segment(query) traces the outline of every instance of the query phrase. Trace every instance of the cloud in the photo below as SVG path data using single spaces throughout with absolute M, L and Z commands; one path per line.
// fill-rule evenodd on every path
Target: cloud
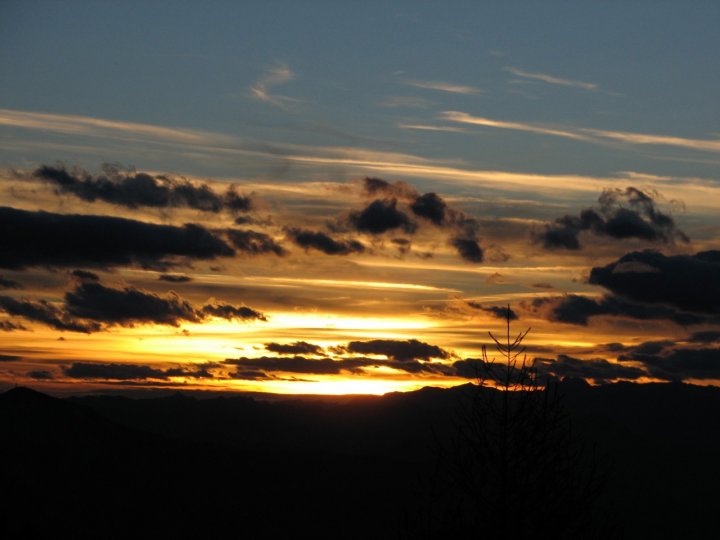
M 100 279 L 98 275 L 92 272 L 87 271 L 78 269 L 75 270 L 70 273 L 74 277 L 80 280 L 95 281 L 99 281 Z
M 411 124 L 401 123 L 396 126 L 402 129 L 406 129 L 422 131 L 439 132 L 462 133 L 468 133 L 468 130 L 460 127 L 450 126 L 445 126 L 422 124 Z
M 588 136 L 573 131 L 558 129 L 541 125 L 516 122 L 501 121 L 482 117 L 478 117 L 459 111 L 446 111 L 441 114 L 441 118 L 452 122 L 511 130 L 554 136 L 576 140 L 589 140 Z
M 469 216 L 460 210 L 450 207 L 440 196 L 433 192 L 422 194 L 405 182 L 390 183 L 382 179 L 366 177 L 362 185 L 364 192 L 370 196 L 383 196 L 391 198 L 377 199 L 369 204 L 363 212 L 367 212 L 372 207 L 376 218 L 371 223 L 377 223 L 376 227 L 379 232 L 384 232 L 389 224 L 399 227 L 406 223 L 405 232 L 414 233 L 418 225 L 396 208 L 398 199 L 406 202 L 413 215 L 448 231 L 451 235 L 449 242 L 466 261 L 477 263 L 484 261 L 484 249 L 479 245 L 478 232 L 479 224 L 477 220 Z M 354 212 L 351 216 L 351 223 L 355 223 L 352 218 L 359 214 Z
M 672 136 L 657 135 L 618 131 L 602 130 L 583 128 L 584 133 L 605 139 L 615 140 L 636 145 L 647 145 L 670 146 L 700 151 L 716 152 L 720 152 L 720 140 L 695 139 Z
M 391 183 L 383 179 L 372 177 L 365 177 L 362 181 L 362 188 L 364 193 L 371 197 L 383 196 L 397 198 L 405 200 L 413 200 L 419 196 L 418 191 L 408 183 L 402 181 L 398 181 Z
M 449 353 L 439 347 L 422 342 L 415 339 L 405 340 L 389 340 L 380 339 L 368 341 L 350 341 L 345 348 L 349 352 L 354 353 L 383 355 L 391 359 L 401 362 L 420 359 L 427 360 L 434 358 L 444 359 L 449 357 Z
M 0 331 L 5 331 L 9 332 L 17 330 L 26 330 L 28 329 L 20 324 L 11 321 L 0 321 Z
M 641 362 L 652 376 L 671 381 L 681 381 L 687 379 L 716 380 L 720 378 L 720 348 L 702 348 L 698 349 L 676 348 L 666 352 L 654 353 L 645 353 L 632 351 L 617 358 L 621 361 L 634 361 Z
M 303 341 L 295 341 L 297 342 L 287 344 L 269 343 L 264 346 L 269 351 L 274 352 L 278 354 L 285 355 L 310 354 L 315 355 L 325 355 L 323 348 L 321 346 Z
M 651 195 L 633 187 L 628 187 L 624 190 L 618 189 L 607 189 L 600 195 L 597 206 L 583 209 L 578 216 L 566 215 L 545 226 L 543 230 L 533 232 L 534 241 L 543 245 L 545 249 L 563 248 L 573 250 L 581 249 L 579 238 L 581 232 L 586 231 L 599 236 L 605 236 L 621 240 L 632 238 L 658 243 L 673 244 L 676 239 L 685 242 L 690 242 L 684 232 L 677 227 L 673 218 L 659 209 L 655 200 Z
M 200 312 L 203 316 L 207 316 L 221 318 L 228 320 L 258 320 L 265 321 L 268 319 L 262 313 L 246 306 L 235 306 L 227 304 L 216 303 L 214 304 L 208 304 L 202 307 Z
M 448 210 L 447 206 L 444 200 L 435 193 L 430 192 L 419 196 L 411 203 L 410 207 L 414 214 L 424 218 L 439 226 L 445 223 Z
M 17 282 L 13 280 L 6 279 L 1 276 L 0 277 L 0 290 L 5 289 L 18 289 L 22 288 L 20 284 Z
M 76 289 L 65 294 L 65 300 L 68 311 L 73 317 L 95 321 L 110 325 L 132 326 L 142 323 L 164 324 L 177 326 L 182 322 L 200 322 L 201 318 L 193 306 L 187 301 L 174 294 L 162 297 L 130 287 L 119 289 L 110 288 L 98 283 L 85 282 L 78 285 Z
M 546 317 L 552 321 L 585 326 L 587 325 L 591 317 L 601 316 L 624 317 L 646 320 L 668 320 L 681 325 L 694 325 L 709 322 L 708 318 L 701 315 L 680 311 L 669 306 L 657 305 L 650 305 L 628 301 L 613 295 L 608 295 L 598 298 L 575 295 L 568 295 L 560 297 L 534 299 L 532 303 L 533 310 L 544 312 Z
M 270 357 L 227 359 L 224 363 L 236 366 L 235 378 L 258 380 L 273 378 L 273 373 L 296 373 L 314 375 L 336 375 L 344 372 L 359 374 L 370 368 L 377 367 L 384 367 L 408 373 L 428 373 L 446 375 L 452 375 L 452 369 L 445 364 L 429 361 L 434 358 L 439 359 L 450 358 L 450 353 L 438 347 L 414 339 L 410 340 L 387 340 L 353 341 L 344 346 L 331 347 L 327 351 L 333 354 L 333 358 L 326 357 L 326 351 L 320 346 L 302 341 L 286 344 L 269 343 L 265 346 L 267 350 L 284 356 Z M 376 359 L 364 357 L 344 356 L 348 353 L 357 354 L 385 355 L 386 359 Z M 325 358 L 306 358 L 308 354 Z
M 291 227 L 286 229 L 287 236 L 297 245 L 305 249 L 316 249 L 328 255 L 347 255 L 353 253 L 361 253 L 365 251 L 365 247 L 359 242 L 355 240 L 342 241 L 336 240 L 324 233 L 319 231 L 314 231 Z
M 37 380 L 53 380 L 55 377 L 53 373 L 49 371 L 45 370 L 34 370 L 27 373 L 30 378 Z
M 251 95 L 256 99 L 273 105 L 279 107 L 284 108 L 288 102 L 296 102 L 300 100 L 286 96 L 270 94 L 270 89 L 274 87 L 284 85 L 295 78 L 294 74 L 287 65 L 281 64 L 268 70 L 255 84 L 250 87 Z
M 0 354 L 0 362 L 12 362 L 22 360 L 23 358 L 22 356 L 10 355 Z
M 176 152 L 185 156 L 188 150 L 208 156 L 221 157 L 232 155 L 314 165 L 340 165 L 380 174 L 389 174 L 478 185 L 497 186 L 505 190 L 539 189 L 563 193 L 596 191 L 618 181 L 615 177 L 595 177 L 584 175 L 557 175 L 462 168 L 447 160 L 433 160 L 410 154 L 377 151 L 358 147 L 321 147 L 305 145 L 258 144 L 254 141 L 224 134 L 184 128 L 171 128 L 155 125 L 125 122 L 72 115 L 61 115 L 4 109 L 0 109 L 0 125 L 51 133 L 78 135 L 102 139 L 117 139 L 135 144 L 161 144 L 166 151 L 169 145 L 178 146 Z M 693 186 L 714 193 L 717 187 L 701 179 L 693 179 Z M 593 138 L 587 134 L 577 133 L 572 136 L 591 142 L 607 144 L 607 139 Z
M 240 377 L 248 370 L 255 372 L 259 371 L 263 373 L 274 372 L 296 373 L 322 375 L 332 375 L 339 374 L 344 371 L 357 371 L 362 367 L 361 362 L 354 363 L 345 363 L 327 358 L 317 359 L 310 359 L 300 356 L 291 357 L 271 357 L 227 359 L 224 363 L 237 366 L 236 376 Z
M 207 378 L 214 377 L 208 369 L 218 366 L 210 363 L 195 365 L 191 368 L 181 367 L 163 369 L 140 364 L 106 363 L 76 362 L 62 369 L 65 376 L 77 379 L 91 380 L 95 379 L 102 380 L 166 380 L 172 377 Z
M 283 247 L 275 242 L 273 238 L 266 234 L 247 229 L 248 230 L 227 229 L 226 234 L 234 247 L 240 251 L 245 253 L 256 254 L 273 253 L 279 256 L 284 256 L 287 252 Z
M 510 321 L 518 319 L 517 313 L 509 307 L 491 306 L 485 307 L 481 304 L 477 302 L 473 301 L 466 301 L 467 305 L 472 308 L 484 311 L 491 314 L 495 317 L 500 319 L 507 320 L 509 315 Z
M 191 277 L 186 275 L 172 274 L 162 274 L 157 278 L 161 281 L 164 281 L 172 283 L 186 283 L 191 281 L 194 279 Z
M 229 144 L 236 140 L 232 137 L 218 134 L 182 128 L 171 128 L 149 124 L 127 122 L 104 119 L 75 115 L 67 115 L 0 109 L 0 125 L 28 129 L 71 135 L 78 135 L 134 139 L 138 137 L 143 137 L 147 140 L 160 140 L 191 145 L 208 144 Z
M 483 261 L 484 257 L 484 253 L 477 240 L 458 237 L 456 237 L 451 240 L 451 244 L 455 247 L 462 258 L 470 262 L 479 263 Z
M 211 317 L 215 317 L 230 320 L 267 320 L 263 314 L 251 308 L 220 303 L 210 303 L 200 308 L 196 308 L 189 302 L 173 292 L 164 297 L 130 287 L 119 289 L 107 287 L 99 283 L 85 282 L 79 284 L 76 289 L 65 294 L 65 304 L 67 313 L 76 318 L 94 321 L 110 326 L 115 325 L 132 327 L 138 324 L 161 324 L 178 327 L 182 322 L 197 323 L 202 322 Z
M 687 340 L 691 342 L 705 343 L 709 343 L 720 342 L 720 331 L 700 331 L 692 334 Z
M 57 330 L 87 333 L 98 331 L 101 327 L 96 323 L 92 322 L 78 321 L 65 311 L 44 300 L 34 301 L 25 299 L 19 300 L 6 296 L 0 296 L 0 310 L 12 316 L 21 317 L 27 320 L 45 324 Z M 23 329 L 11 321 L 5 330 Z
M 395 360 L 384 360 L 365 358 L 346 358 L 332 359 L 328 358 L 312 359 L 301 356 L 294 356 L 290 357 L 270 357 L 227 359 L 224 363 L 236 366 L 236 372 L 230 375 L 234 378 L 249 380 L 261 380 L 269 378 L 274 378 L 271 373 L 292 373 L 314 375 L 337 375 L 343 373 L 350 373 L 357 374 L 362 373 L 364 369 L 372 367 L 386 367 L 408 373 L 422 373 L 449 374 L 448 368 L 442 364 L 416 361 L 411 359 Z
M 268 320 L 262 313 L 246 306 L 238 306 L 212 301 L 201 307 L 196 307 L 173 292 L 163 296 L 130 287 L 119 289 L 107 287 L 95 280 L 83 278 L 74 289 L 65 293 L 63 305 L 57 306 L 44 300 L 34 301 L 25 299 L 19 300 L 6 296 L 0 296 L 0 312 L 47 325 L 58 330 L 88 333 L 97 332 L 112 326 L 132 327 L 141 324 L 156 324 L 178 326 L 183 322 L 200 323 L 214 317 L 230 320 Z M 0 329 L 8 331 L 25 328 L 12 322 L 4 322 Z
M 537 80 L 550 84 L 564 86 L 579 88 L 587 90 L 598 90 L 598 84 L 568 79 L 565 79 L 541 73 L 525 71 L 511 66 L 508 66 L 503 69 L 517 76 L 528 79 Z
M 418 88 L 433 90 L 450 93 L 466 95 L 478 95 L 484 92 L 479 88 L 471 86 L 452 83 L 439 81 L 415 80 L 403 80 L 404 84 Z
M 590 380 L 597 384 L 602 384 L 620 379 L 629 380 L 636 380 L 647 375 L 646 371 L 640 368 L 610 362 L 602 358 L 590 359 L 580 359 L 562 354 L 555 359 L 539 358 L 534 359 L 533 367 L 541 374 L 562 378 L 568 377 Z
M 231 256 L 235 252 L 225 242 L 201 226 L 188 224 L 181 227 L 146 223 L 123 218 L 92 215 L 58 214 L 41 211 L 29 211 L 0 206 L 0 230 L 13 232 L 0 235 L 0 267 L 18 269 L 35 266 L 59 267 L 68 266 L 85 266 L 105 268 L 115 266 L 165 267 L 179 264 L 173 257 L 184 257 L 192 259 L 212 259 L 222 256 Z
M 720 140 L 714 139 L 698 139 L 669 136 L 587 128 L 561 129 L 542 124 L 496 120 L 484 117 L 477 117 L 461 111 L 445 111 L 440 115 L 442 119 L 458 123 L 512 130 L 564 138 L 596 144 L 606 144 L 610 141 L 618 141 L 632 145 L 646 145 L 669 146 L 700 151 L 715 152 L 720 152 Z
M 667 256 L 655 251 L 644 251 L 628 253 L 616 261 L 603 267 L 594 267 L 590 272 L 589 283 L 599 285 L 618 295 L 631 301 L 657 306 L 665 306 L 685 312 L 697 314 L 720 316 L 720 251 L 705 251 L 690 255 L 677 255 Z
M 233 213 L 250 211 L 253 207 L 253 198 L 247 195 L 238 195 L 234 186 L 229 187 L 224 194 L 219 194 L 206 184 L 196 184 L 184 178 L 177 178 L 122 169 L 115 165 L 105 164 L 102 169 L 102 174 L 94 176 L 78 167 L 69 172 L 64 165 L 53 166 L 43 165 L 34 171 L 33 176 L 54 186 L 57 194 L 70 193 L 84 201 L 93 202 L 98 200 L 128 208 L 149 207 L 160 208 L 185 207 L 203 211 L 217 213 L 224 210 Z
M 535 370 L 541 379 L 545 379 L 549 377 L 560 378 L 580 378 L 591 381 L 597 384 L 602 384 L 617 380 L 636 380 L 649 374 L 640 368 L 610 362 L 602 358 L 588 359 L 581 359 L 562 354 L 553 359 L 537 357 L 533 361 L 528 363 L 527 367 Z M 506 366 L 500 363 L 487 362 L 481 359 L 470 358 L 457 361 L 452 364 L 453 374 L 459 377 L 474 379 L 504 380 L 507 375 Z M 520 375 L 518 368 L 512 368 L 511 373 L 511 381 Z
M 392 230 L 401 229 L 407 233 L 413 233 L 416 228 L 416 224 L 411 221 L 405 213 L 397 209 L 397 200 L 393 198 L 391 199 L 380 199 L 373 201 L 360 211 L 350 213 L 348 219 L 351 224 L 357 231 L 374 234 L 380 234 Z

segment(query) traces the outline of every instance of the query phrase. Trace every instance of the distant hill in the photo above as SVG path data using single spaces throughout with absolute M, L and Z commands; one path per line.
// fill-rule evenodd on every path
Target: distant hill
M 419 497 L 419 487 L 432 469 L 438 442 L 452 436 L 456 409 L 469 388 L 433 389 L 375 397 L 359 396 L 338 401 L 296 398 L 265 401 L 248 397 L 197 398 L 185 395 L 140 399 L 112 396 L 93 396 L 58 399 L 19 387 L 0 395 L 1 459 L 9 503 L 2 506 L 2 537 L 21 538 L 34 534 L 81 538 L 129 538 L 142 529 L 151 531 L 154 538 L 225 538 L 230 530 L 239 538 L 396 538 L 403 529 L 403 518 Z M 720 499 L 715 492 L 720 480 L 720 389 L 677 384 L 617 384 L 595 387 L 576 381 L 565 381 L 560 388 L 576 433 L 597 447 L 600 458 L 612 471 L 606 499 L 625 526 L 627 538 L 707 538 L 710 531 L 720 530 Z

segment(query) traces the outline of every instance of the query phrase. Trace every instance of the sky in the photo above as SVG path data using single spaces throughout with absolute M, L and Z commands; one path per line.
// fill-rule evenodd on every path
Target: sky
M 545 376 L 585 378 L 589 383 L 675 381 L 717 385 L 720 379 L 720 76 L 718 65 L 720 6 L 714 2 L 206 2 L 5 1 L 0 6 L 0 381 L 60 393 L 167 388 L 307 394 L 379 393 L 462 384 L 476 377 L 491 336 L 525 331 L 526 358 Z

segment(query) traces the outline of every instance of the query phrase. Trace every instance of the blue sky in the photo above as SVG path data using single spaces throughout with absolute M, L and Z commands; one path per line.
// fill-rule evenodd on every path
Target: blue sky
M 255 141 L 368 147 L 465 161 L 486 168 L 531 172 L 609 174 L 625 169 L 657 174 L 710 175 L 718 163 L 712 154 L 669 146 L 636 146 L 620 152 L 600 145 L 491 128 L 471 129 L 473 136 L 403 129 L 399 125 L 448 125 L 437 118 L 446 110 L 502 121 L 716 140 L 720 83 L 715 53 L 720 49 L 720 8 L 714 3 L 648 2 L 614 3 L 588 2 L 467 2 L 441 3 L 232 2 L 30 2 L 4 2 L 0 47 L 3 77 L 0 99 L 4 108 L 92 117 L 205 130 L 249 137 Z M 440 83 L 478 89 L 468 94 L 437 90 Z M 267 81 L 268 102 L 253 98 L 252 88 Z M 19 157 L 4 151 L 2 160 L 10 166 Z M 273 79 L 272 73 L 287 69 L 287 76 Z M 159 166 L 139 159 L 134 166 Z M 211 173 L 231 174 L 229 167 L 221 168 Z
M 38 252 L 1 237 L 0 328 L 7 337 L 0 379 L 32 378 L 29 373 L 50 373 L 43 381 L 72 382 L 70 361 L 138 362 L 137 353 L 162 368 L 208 361 L 213 377 L 176 379 L 159 370 L 160 382 L 288 391 L 382 391 L 457 380 L 450 360 L 479 354 L 477 327 L 497 327 L 497 307 L 510 303 L 521 321 L 533 326 L 532 353 L 568 370 L 568 359 L 600 360 L 620 377 L 673 378 L 655 366 L 701 350 L 691 331 L 715 332 L 720 314 L 707 314 L 707 307 L 620 292 L 606 272 L 670 274 L 683 264 L 718 271 L 702 252 L 720 248 L 720 69 L 720 5 L 715 2 L 104 2 L 6 1 L 0 4 L 0 211 Z M 253 358 L 280 349 L 267 344 L 312 340 L 320 357 L 358 363 L 348 344 L 357 339 L 414 339 L 420 336 L 448 353 L 404 371 L 387 356 L 384 364 L 317 375 L 316 386 L 267 369 L 262 378 L 238 379 L 224 363 L 239 350 Z M 76 218 L 119 228 L 110 218 L 134 219 L 134 231 L 161 224 L 181 235 L 187 223 L 204 230 L 219 252 L 154 253 L 151 264 L 131 250 L 110 262 L 93 257 L 92 245 L 75 245 L 78 236 L 61 237 L 76 253 L 38 263 L 46 237 L 16 223 L 44 223 L 49 212 L 62 225 Z M 147 314 L 92 313 L 75 305 L 101 292 L 114 298 L 139 297 L 171 310 L 155 320 Z M 640 356 L 643 342 L 673 341 L 653 359 Z M 238 326 L 239 306 L 251 307 L 259 316 Z M 696 381 L 720 380 L 720 374 L 687 372 Z M 675 276 L 670 287 L 698 287 Z M 648 263 L 648 248 L 666 257 Z M 365 177 L 383 178 L 380 189 Z

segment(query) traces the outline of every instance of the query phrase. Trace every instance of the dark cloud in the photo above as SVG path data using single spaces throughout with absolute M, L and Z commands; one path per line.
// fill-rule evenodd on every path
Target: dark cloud
M 456 376 L 469 379 L 496 379 L 499 375 L 498 365 L 484 361 L 484 360 L 470 358 L 456 361 L 451 365 Z
M 534 240 L 547 249 L 561 248 L 573 250 L 581 249 L 579 237 L 581 232 L 587 231 L 597 235 L 620 239 L 634 238 L 651 242 L 670 244 L 677 240 L 688 242 L 688 238 L 676 225 L 672 217 L 658 209 L 657 204 L 651 195 L 633 187 L 623 189 L 607 189 L 601 194 L 595 207 L 583 209 L 577 216 L 565 215 L 546 225 L 544 229 L 534 234 Z
M 487 312 L 500 319 L 507 320 L 509 315 L 509 320 L 517 320 L 518 317 L 515 311 L 508 307 L 494 306 L 488 306 L 486 307 L 479 303 L 474 301 L 468 301 L 466 302 L 469 307 Z
M 0 290 L 5 289 L 20 289 L 21 285 L 18 283 L 12 280 L 6 279 L 1 276 L 0 277 Z
M 447 206 L 443 199 L 434 193 L 430 192 L 417 197 L 409 206 L 415 215 L 425 218 L 439 226 L 444 224 L 446 221 Z
M 34 176 L 54 186 L 57 193 L 70 194 L 89 202 L 101 201 L 130 208 L 147 207 L 167 208 L 172 207 L 186 207 L 216 213 L 225 210 L 232 212 L 247 212 L 253 207 L 252 196 L 238 195 L 231 185 L 224 194 L 219 194 L 206 184 L 195 184 L 184 178 L 178 178 L 125 170 L 113 165 L 104 165 L 102 174 L 94 176 L 78 167 L 69 172 L 63 165 L 55 166 L 43 165 L 33 172 Z
M 598 298 L 575 295 L 566 295 L 561 297 L 536 299 L 531 303 L 534 310 L 545 311 L 546 317 L 553 321 L 586 326 L 591 317 L 604 315 L 609 316 L 634 318 L 642 320 L 669 320 L 681 325 L 693 325 L 708 322 L 707 318 L 699 315 L 679 311 L 670 307 L 659 305 L 655 306 L 631 302 L 615 296 L 608 295 Z
M 365 177 L 362 182 L 364 192 L 369 196 L 374 197 L 379 196 L 403 199 L 404 200 L 413 200 L 420 195 L 413 187 L 406 183 L 401 181 L 397 181 L 393 183 L 377 178 Z
M 55 378 L 53 373 L 49 371 L 45 370 L 36 370 L 26 373 L 31 378 L 37 380 L 51 380 Z
M 202 307 L 200 313 L 204 316 L 209 316 L 226 319 L 227 320 L 256 320 L 267 321 L 267 317 L 260 312 L 246 306 L 235 306 L 227 304 L 215 303 L 217 304 L 209 304 Z
M 634 361 L 641 362 L 647 369 L 652 376 L 669 381 L 681 381 L 687 379 L 701 379 L 705 380 L 720 379 L 720 348 L 702 348 L 698 349 L 676 348 L 665 352 L 651 354 L 633 351 L 618 357 L 619 361 Z
M 152 224 L 123 218 L 89 215 L 65 215 L 40 211 L 34 212 L 0 206 L 0 230 L 13 232 L 0 235 L 0 267 L 16 269 L 35 266 L 78 266 L 103 267 L 122 265 L 138 265 L 146 267 L 159 267 L 177 264 L 171 257 L 184 257 L 194 259 L 213 259 L 220 256 L 230 256 L 235 253 L 230 246 L 201 226 L 189 224 L 180 227 Z
M 349 342 L 345 348 L 349 353 L 372 354 L 384 355 L 391 359 L 401 362 L 419 359 L 428 360 L 431 358 L 437 358 L 444 359 L 449 357 L 449 353 L 441 348 L 415 339 L 405 340 L 380 340 L 360 341 L 355 341 Z
M 153 379 L 166 380 L 172 377 L 208 378 L 213 376 L 209 369 L 218 365 L 214 364 L 200 364 L 190 368 L 182 367 L 163 369 L 153 367 L 148 365 L 136 364 L 108 363 L 75 362 L 63 368 L 64 375 L 72 378 L 89 380 L 96 379 L 101 380 L 105 379 L 116 380 L 144 380 Z
M 251 215 L 239 215 L 234 220 L 235 225 L 271 225 L 273 221 L 269 218 L 265 219 L 255 217 Z
M 482 262 L 484 258 L 484 254 L 482 249 L 476 239 L 456 237 L 451 240 L 451 244 L 457 249 L 460 256 L 467 261 L 477 263 Z
M 350 223 L 363 232 L 380 233 L 403 226 L 408 233 L 414 232 L 417 226 L 402 212 L 396 208 L 398 199 L 406 202 L 412 214 L 450 232 L 450 243 L 465 261 L 476 263 L 484 261 L 484 250 L 481 246 L 478 236 L 479 222 L 460 210 L 450 207 L 438 194 L 431 192 L 420 194 L 411 186 L 403 182 L 390 183 L 376 178 L 364 178 L 363 185 L 365 193 L 371 196 L 381 196 L 385 198 L 372 201 L 362 212 L 355 212 L 350 215 Z M 364 228 L 358 226 L 362 217 Z
M 598 347 L 603 350 L 609 352 L 615 353 L 627 351 L 628 347 L 621 343 L 617 342 L 612 342 L 610 343 L 600 344 Z
M 710 251 L 700 252 L 694 255 L 682 255 L 666 256 L 656 251 L 645 251 L 626 254 L 615 262 L 603 267 L 596 267 L 591 270 L 589 282 L 603 287 L 618 295 L 633 301 L 654 305 L 662 305 L 693 313 L 720 315 L 720 251 Z
M 164 297 L 130 287 L 119 289 L 107 287 L 99 283 L 84 282 L 78 285 L 74 291 L 66 293 L 65 302 L 67 313 L 76 318 L 90 320 L 107 325 L 133 326 L 137 324 L 151 323 L 178 326 L 184 322 L 199 323 L 211 316 L 231 320 L 249 320 L 253 319 L 266 320 L 264 314 L 245 306 L 236 306 L 219 303 L 213 303 L 197 308 L 173 292 Z
M 381 360 L 366 358 L 346 358 L 332 359 L 328 358 L 312 359 L 301 356 L 293 356 L 291 357 L 270 357 L 227 359 L 224 363 L 237 366 L 236 371 L 232 376 L 235 378 L 255 380 L 272 377 L 271 373 L 292 373 L 314 375 L 336 375 L 344 372 L 353 373 L 361 373 L 363 369 L 373 367 L 387 367 L 409 373 L 424 373 L 450 374 L 448 367 L 442 364 L 412 360 Z
M 405 213 L 397 209 L 397 199 L 392 198 L 390 199 L 380 199 L 372 201 L 362 211 L 351 212 L 348 219 L 351 224 L 357 231 L 374 234 L 380 234 L 392 230 L 401 229 L 408 233 L 414 232 L 417 226 L 408 217 Z
M 303 248 L 308 249 L 313 248 L 329 255 L 345 255 L 353 253 L 360 253 L 365 250 L 364 246 L 356 240 L 342 241 L 335 240 L 323 232 L 306 230 L 297 228 L 287 228 L 286 232 L 288 236 L 294 243 Z
M 269 343 L 264 346 L 269 351 L 274 352 L 278 354 L 285 355 L 312 354 L 313 355 L 324 355 L 324 350 L 321 346 L 302 341 L 299 341 L 287 344 Z
M 0 354 L 0 362 L 10 362 L 22 360 L 23 358 L 22 356 L 10 355 Z
M 130 287 L 119 289 L 110 288 L 98 283 L 85 282 L 78 285 L 76 289 L 64 295 L 68 313 L 74 317 L 96 321 L 110 325 L 132 326 L 139 323 L 153 323 L 177 326 L 182 322 L 200 322 L 201 317 L 192 305 L 175 294 L 162 297 Z
M 81 280 L 98 281 L 100 280 L 99 276 L 92 272 L 77 269 L 71 272 L 71 275 Z
M 172 274 L 161 274 L 158 279 L 161 281 L 164 281 L 172 283 L 186 283 L 192 281 L 191 277 L 186 275 Z
M 676 342 L 669 340 L 659 340 L 655 341 L 650 341 L 644 342 L 636 346 L 634 346 L 629 349 L 632 354 L 657 354 L 668 348 L 673 346 Z
M 400 254 L 405 254 L 409 252 L 412 244 L 410 240 L 403 238 L 391 238 L 391 243 L 396 246 Z
M 644 369 L 610 362 L 602 358 L 590 359 L 580 359 L 562 354 L 555 359 L 535 358 L 533 366 L 541 375 L 548 375 L 559 378 L 580 378 L 602 384 L 618 379 L 635 380 L 647 375 Z
M 580 378 L 600 384 L 620 379 L 629 380 L 635 380 L 649 374 L 644 370 L 639 368 L 611 362 L 601 358 L 589 359 L 581 359 L 562 354 L 555 359 L 537 357 L 527 366 L 534 370 L 543 381 L 549 378 Z M 507 377 L 507 366 L 501 363 L 493 363 L 471 358 L 457 361 L 453 363 L 452 368 L 456 376 L 470 379 L 484 379 L 502 381 Z M 512 369 L 510 375 L 511 381 L 519 376 L 519 369 Z
M 691 342 L 702 343 L 709 343 L 720 342 L 720 331 L 700 331 L 692 334 L 687 340 Z
M 24 330 L 28 329 L 20 324 L 14 322 L 8 321 L 0 321 L 0 331 L 5 331 Z
M 244 373 L 248 371 L 267 373 L 265 372 L 279 372 L 324 375 L 340 374 L 343 370 L 350 371 L 357 371 L 361 366 L 357 364 L 353 365 L 333 360 L 328 358 L 316 359 L 310 359 L 300 356 L 295 356 L 291 357 L 270 357 L 227 359 L 225 363 L 237 366 L 238 373 Z
M 555 288 L 552 284 L 541 282 L 540 283 L 536 283 L 531 285 L 531 287 L 541 289 L 553 289 Z
M 25 299 L 19 300 L 6 296 L 0 296 L 0 310 L 12 316 L 21 317 L 28 320 L 42 323 L 61 331 L 70 331 L 86 333 L 94 332 L 100 330 L 100 325 L 94 322 L 79 321 L 63 310 L 56 307 L 45 300 L 33 301 Z M 16 327 L 9 329 L 19 329 L 12 321 L 10 324 Z
M 285 249 L 274 241 L 269 235 L 251 230 L 241 230 L 231 229 L 226 231 L 227 236 L 234 247 L 243 252 L 252 254 L 273 253 L 279 256 L 286 255 Z

